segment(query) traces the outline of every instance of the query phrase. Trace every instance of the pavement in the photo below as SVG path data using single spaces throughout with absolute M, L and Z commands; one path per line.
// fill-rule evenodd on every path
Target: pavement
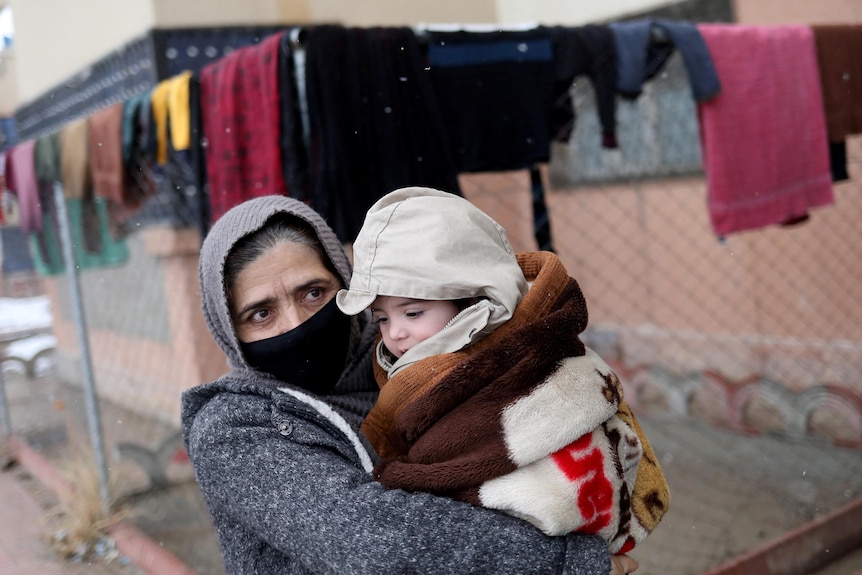
M 638 575 L 772 575 L 793 573 L 799 575 L 862 575 L 862 452 L 834 447 L 822 441 L 793 439 L 776 435 L 747 436 L 720 430 L 693 419 L 660 413 L 638 416 L 662 466 L 672 492 L 671 508 L 655 532 L 632 553 L 641 563 Z M 59 471 L 58 458 L 85 420 L 80 390 L 46 376 L 33 381 L 7 377 L 5 388 L 13 426 L 12 437 L 0 437 L 0 575 L 40 573 L 114 575 L 224 575 L 215 537 L 196 484 L 187 474 L 169 474 L 169 484 L 137 490 L 128 500 L 135 512 L 113 526 L 108 537 L 117 550 L 106 559 L 75 562 L 60 557 L 46 541 L 46 518 L 67 484 Z M 117 443 L 136 436 L 143 446 L 152 448 L 156 438 L 169 437 L 173 431 L 162 424 L 143 421 L 116 406 L 102 405 L 105 436 L 113 454 Z M 793 570 L 789 563 L 808 565 L 803 571 Z
M 224 575 L 214 532 L 187 460 L 181 457 L 163 458 L 165 467 L 154 481 L 140 459 L 123 458 L 121 446 L 136 445 L 137 456 L 150 454 L 151 464 L 159 447 L 175 446 L 177 430 L 164 423 L 145 419 L 107 402 L 100 402 L 102 429 L 111 478 L 118 474 L 124 480 L 111 483 L 111 491 L 125 515 L 111 527 L 105 540 L 111 548 L 105 557 L 96 557 L 85 564 L 62 558 L 47 541 L 59 528 L 48 521 L 56 513 L 60 496 L 69 490 L 68 471 L 69 456 L 89 438 L 85 404 L 81 389 L 66 384 L 49 374 L 34 378 L 6 370 L 2 385 L 11 422 L 12 435 L 5 435 L 0 428 L 0 499 L 3 503 L 0 515 L 0 575 L 44 573 L 86 573 L 124 575 Z M 20 545 L 19 538 L 27 538 L 32 543 Z M 40 562 L 37 569 L 29 562 Z
M 43 488 L 16 465 L 10 465 L 0 475 L 0 498 L 3 502 L 2 518 L 0 522 L 0 575 L 22 575 L 29 574 L 58 575 L 137 575 L 145 573 L 127 560 L 119 556 L 112 564 L 92 561 L 72 562 L 60 559 L 45 537 L 44 529 L 45 509 L 44 502 L 51 497 L 40 492 Z

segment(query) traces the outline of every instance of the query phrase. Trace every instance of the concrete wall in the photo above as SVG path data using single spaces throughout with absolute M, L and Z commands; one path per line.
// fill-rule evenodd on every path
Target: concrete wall
M 353 0 L 309 0 L 310 22 L 339 22 L 345 24 L 359 26 L 392 26 L 405 25 L 410 26 L 427 22 L 446 22 L 485 23 L 499 21 L 494 0 L 474 0 L 467 2 L 456 0 L 436 0 L 431 2 L 424 0 L 375 0 L 371 2 L 357 2 Z
M 498 21 L 502 23 L 531 22 L 554 24 L 575 25 L 610 20 L 676 3 L 678 0 L 606 0 L 602 2 L 575 2 L 559 0 L 535 0 L 527 3 L 522 0 L 496 0 Z
M 734 0 L 734 5 L 737 21 L 741 24 L 757 25 L 806 23 L 811 24 L 841 24 L 862 22 L 862 2 L 855 0 L 819 0 L 815 2 L 807 0 Z
M 56 85 L 70 78 L 111 51 L 146 32 L 155 22 L 151 4 L 144 0 L 126 0 L 119 2 L 112 0 L 12 0 L 16 37 L 16 51 L 18 59 L 18 89 L 21 103 L 25 103 L 43 94 Z
M 309 20 L 308 0 L 151 0 L 154 13 L 155 26 L 159 28 L 212 26 L 228 26 L 304 22 Z

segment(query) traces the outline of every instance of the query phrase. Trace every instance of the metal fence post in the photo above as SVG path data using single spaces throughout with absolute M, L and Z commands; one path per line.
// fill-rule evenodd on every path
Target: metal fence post
M 106 516 L 110 513 L 110 501 L 108 485 L 108 474 L 101 425 L 101 420 L 93 375 L 88 336 L 80 286 L 78 268 L 73 250 L 70 226 L 62 186 L 58 181 L 54 184 L 54 198 L 57 209 L 60 237 L 69 285 L 72 307 L 81 355 L 81 365 L 88 424 L 99 480 L 99 488 L 103 509 Z

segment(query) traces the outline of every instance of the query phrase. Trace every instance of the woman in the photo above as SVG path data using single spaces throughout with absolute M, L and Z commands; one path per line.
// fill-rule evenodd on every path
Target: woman
M 319 215 L 300 202 L 276 195 L 250 200 L 230 210 L 214 225 L 202 247 L 200 273 L 204 315 L 212 334 L 226 354 L 232 371 L 217 381 L 188 390 L 183 396 L 182 424 L 187 450 L 214 524 L 227 573 L 369 573 L 580 573 L 621 575 L 638 567 L 630 557 L 609 557 L 606 543 L 594 536 L 547 537 L 524 521 L 436 496 L 385 489 L 369 475 L 375 457 L 356 430 L 378 395 L 371 368 L 371 350 L 376 331 L 364 315 L 349 319 L 338 312 L 333 296 L 350 279 L 351 268 L 338 240 Z

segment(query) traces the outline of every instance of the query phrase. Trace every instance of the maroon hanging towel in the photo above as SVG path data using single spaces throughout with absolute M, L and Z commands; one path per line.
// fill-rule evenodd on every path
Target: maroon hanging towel
M 278 79 L 279 46 L 283 33 L 277 33 L 263 40 L 260 44 L 239 49 L 219 61 L 204 68 L 201 73 L 201 108 L 204 136 L 206 140 L 206 160 L 212 218 L 213 223 L 229 209 L 247 199 L 273 194 L 286 195 L 287 191 L 283 179 L 280 153 L 280 113 Z

